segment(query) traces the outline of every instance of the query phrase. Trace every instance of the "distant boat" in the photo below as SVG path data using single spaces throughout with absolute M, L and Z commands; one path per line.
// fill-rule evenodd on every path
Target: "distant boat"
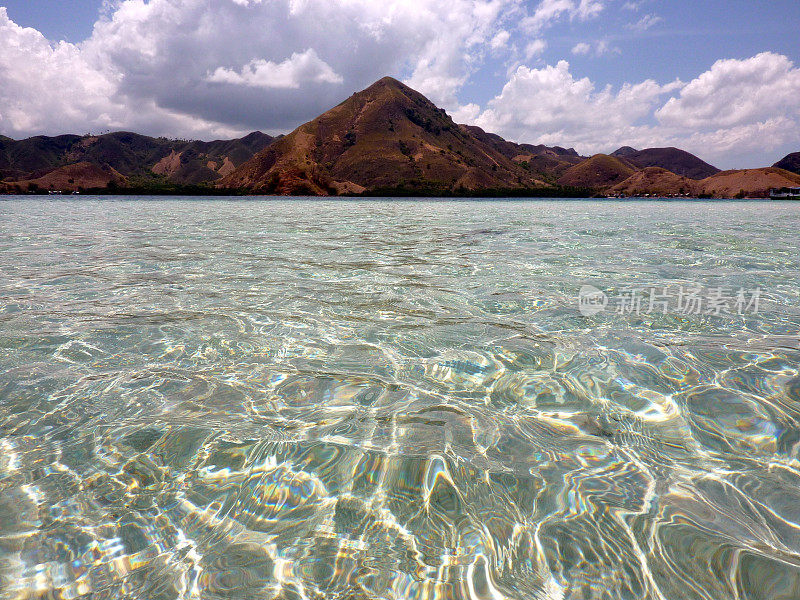
M 770 189 L 770 199 L 796 199 L 800 200 L 800 187 L 796 188 L 790 188 Z

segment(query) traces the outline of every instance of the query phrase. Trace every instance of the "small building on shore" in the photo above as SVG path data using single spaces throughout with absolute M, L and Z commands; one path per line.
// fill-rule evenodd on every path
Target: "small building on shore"
M 800 199 L 800 186 L 795 188 L 788 188 L 770 189 L 770 199 Z

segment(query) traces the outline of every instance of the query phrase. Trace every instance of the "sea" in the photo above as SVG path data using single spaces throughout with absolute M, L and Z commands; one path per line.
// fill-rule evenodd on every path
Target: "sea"
M 188 198 L 4 197 L 0 202 L 0 599 L 479 600 L 797 600 L 800 585 L 800 205 L 788 202 L 684 201 Z

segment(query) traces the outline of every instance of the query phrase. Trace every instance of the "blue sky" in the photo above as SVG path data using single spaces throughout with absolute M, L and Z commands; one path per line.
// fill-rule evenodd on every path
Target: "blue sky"
M 90 36 L 94 24 L 97 20 L 103 5 L 103 0 L 0 0 L 0 5 L 7 8 L 9 17 L 19 25 L 36 28 L 51 40 L 66 40 L 72 42 L 79 42 Z
M 130 128 L 148 133 L 192 137 L 222 137 L 256 129 L 273 132 L 288 131 L 386 73 L 403 79 L 443 106 L 460 121 L 475 123 L 515 140 L 573 146 L 585 154 L 613 150 L 624 143 L 637 146 L 680 145 L 725 168 L 769 165 L 790 151 L 800 151 L 800 42 L 800 3 L 796 0 L 747 1 L 571 0 L 280 0 L 119 0 L 104 3 L 100 0 L 0 0 L 0 77 L 0 133 L 13 136 Z M 39 88 L 62 90 L 58 98 L 50 97 Z M 31 73 L 40 73 L 41 83 L 30 82 Z

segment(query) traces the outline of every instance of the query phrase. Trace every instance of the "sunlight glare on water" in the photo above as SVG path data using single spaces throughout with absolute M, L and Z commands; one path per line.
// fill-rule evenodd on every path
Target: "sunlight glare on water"
M 0 203 L 0 598 L 204 599 L 627 600 L 800 599 L 800 212 L 797 205 L 764 203 L 505 202 L 86 199 L 74 200 L 14 199 Z M 582 285 L 611 290 L 687 283 L 764 291 L 757 314 L 580 314 L 577 299 Z

